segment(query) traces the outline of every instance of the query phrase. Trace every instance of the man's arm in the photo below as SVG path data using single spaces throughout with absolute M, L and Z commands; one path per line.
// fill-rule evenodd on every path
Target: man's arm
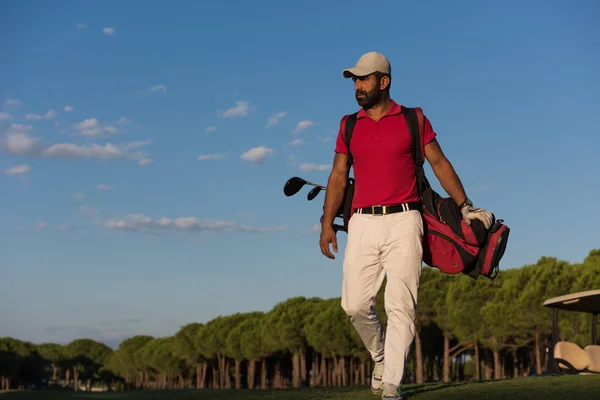
M 457 205 L 461 205 L 467 198 L 464 188 L 452 165 L 443 152 L 437 140 L 434 140 L 425 146 L 425 156 L 431 166 L 433 171 L 440 182 L 443 188 L 456 203 Z
M 348 160 L 348 156 L 340 153 L 336 153 L 334 159 L 331 173 L 328 180 L 326 194 L 325 193 L 322 227 L 332 227 L 333 222 L 342 203 L 348 180 L 348 168 L 347 164 Z
M 425 146 L 425 156 L 444 189 L 448 194 L 456 203 L 461 209 L 461 213 L 467 225 L 470 225 L 471 221 L 475 219 L 480 220 L 484 225 L 486 229 L 489 229 L 493 221 L 493 217 L 491 213 L 485 209 L 473 207 L 471 202 L 464 203 L 468 198 L 462 184 L 453 167 L 442 151 L 438 142 L 434 140 Z

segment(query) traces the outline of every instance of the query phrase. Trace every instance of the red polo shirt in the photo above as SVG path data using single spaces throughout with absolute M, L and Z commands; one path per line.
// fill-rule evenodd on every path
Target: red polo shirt
M 374 205 L 391 205 L 419 200 L 416 183 L 415 168 L 411 151 L 411 138 L 407 123 L 401 111 L 401 106 L 393 101 L 389 111 L 377 122 L 368 116 L 365 110 L 361 108 L 358 114 L 351 142 L 351 149 L 354 160 L 353 164 L 355 183 L 355 189 L 353 201 L 353 208 L 367 207 Z M 336 143 L 335 152 L 344 154 L 348 154 L 344 139 L 344 129 L 346 120 L 349 116 L 345 115 L 341 121 Z M 425 116 L 424 121 L 424 133 L 425 145 L 435 139 L 436 135 L 429 121 Z

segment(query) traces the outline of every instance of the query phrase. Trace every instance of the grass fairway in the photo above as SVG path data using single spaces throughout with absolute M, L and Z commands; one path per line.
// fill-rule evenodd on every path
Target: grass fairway
M 582 400 L 600 400 L 600 375 L 590 376 L 533 377 L 502 381 L 468 382 L 441 384 L 407 385 L 405 389 L 405 398 L 419 400 L 445 400 L 472 399 L 515 400 L 519 399 Z M 210 400 L 246 399 L 319 400 L 324 399 L 371 400 L 378 399 L 365 388 L 312 388 L 310 389 L 293 389 L 262 391 L 234 390 L 192 390 L 170 391 L 104 393 L 68 392 L 7 392 L 0 394 L 3 400 L 162 400 Z

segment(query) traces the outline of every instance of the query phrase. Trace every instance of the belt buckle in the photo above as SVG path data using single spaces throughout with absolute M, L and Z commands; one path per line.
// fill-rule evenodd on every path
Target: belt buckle
M 371 206 L 371 211 L 372 215 L 378 216 L 382 216 L 382 215 L 386 214 L 386 206 Z M 375 207 L 381 207 L 382 209 L 381 213 L 376 213 L 375 211 Z

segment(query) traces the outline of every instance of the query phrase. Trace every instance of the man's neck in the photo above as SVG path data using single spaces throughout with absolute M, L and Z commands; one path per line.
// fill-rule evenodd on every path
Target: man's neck
M 384 116 L 390 109 L 392 105 L 392 100 L 388 97 L 383 99 L 380 103 L 366 110 L 367 115 L 374 120 L 378 120 Z

